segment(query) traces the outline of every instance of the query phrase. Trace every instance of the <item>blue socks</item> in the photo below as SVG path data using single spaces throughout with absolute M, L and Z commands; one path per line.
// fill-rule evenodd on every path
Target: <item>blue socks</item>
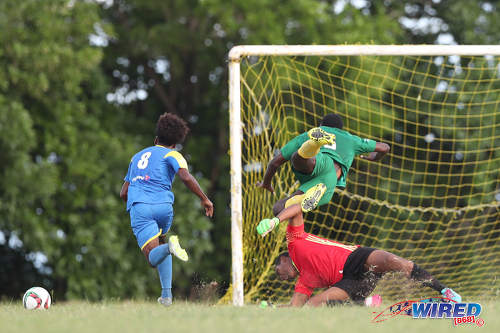
M 170 253 L 168 244 L 163 244 L 161 245 L 156 247 L 150 251 L 149 256 L 149 260 L 150 264 L 154 267 L 157 267 Z
M 172 286 L 172 257 L 170 253 L 168 244 L 163 244 L 150 251 L 149 256 L 149 261 L 151 265 L 157 268 L 159 274 L 162 290 L 161 297 L 168 297 L 172 298 L 171 288 Z
M 162 297 L 167 297 L 172 298 L 171 288 L 172 286 L 172 257 L 173 256 L 169 255 L 157 266 L 157 268 L 159 275 L 162 288 L 161 298 Z

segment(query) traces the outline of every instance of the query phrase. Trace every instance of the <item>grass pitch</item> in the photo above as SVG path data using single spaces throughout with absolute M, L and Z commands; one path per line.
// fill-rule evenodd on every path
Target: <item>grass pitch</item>
M 330 308 L 270 309 L 262 309 L 254 305 L 238 308 L 231 306 L 216 306 L 179 302 L 169 308 L 165 308 L 154 302 L 125 301 L 97 303 L 75 302 L 54 304 L 48 311 L 29 311 L 24 309 L 20 303 L 0 303 L 0 333 L 17 332 L 72 332 L 118 332 L 122 333 L 157 332 L 194 332 L 213 333 L 232 332 L 239 333 L 248 332 L 299 333 L 318 332 L 405 332 L 420 332 L 418 333 L 469 331 L 473 328 L 477 332 L 500 332 L 500 301 L 480 302 L 484 310 L 480 316 L 485 322 L 484 326 L 478 327 L 474 324 L 467 324 L 460 327 L 454 327 L 451 319 L 414 319 L 402 316 L 398 316 L 381 323 L 372 323 L 373 311 L 378 313 L 391 304 L 387 303 L 378 308 L 354 307 L 350 306 Z

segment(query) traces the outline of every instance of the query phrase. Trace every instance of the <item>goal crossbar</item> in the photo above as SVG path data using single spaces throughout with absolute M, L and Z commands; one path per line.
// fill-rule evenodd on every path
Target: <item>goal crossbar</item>
M 248 56 L 290 55 L 299 56 L 364 56 L 372 55 L 385 56 L 397 56 L 401 55 L 410 56 L 440 56 L 449 55 L 468 56 L 491 55 L 500 55 L 500 45 L 243 45 L 233 47 L 229 53 L 229 61 L 238 61 L 241 57 Z

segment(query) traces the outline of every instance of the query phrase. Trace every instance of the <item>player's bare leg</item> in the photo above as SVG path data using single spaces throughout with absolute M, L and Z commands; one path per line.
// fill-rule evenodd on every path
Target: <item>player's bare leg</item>
M 155 266 L 151 265 L 149 258 L 149 255 L 151 251 L 152 250 L 160 245 L 159 237 L 156 237 L 148 242 L 143 248 L 142 251 L 151 267 L 155 268 Z
M 295 204 L 289 207 L 288 207 L 279 214 L 278 215 L 279 220 L 282 221 L 289 220 L 289 225 L 294 226 L 298 226 L 303 224 L 304 223 L 302 211 L 300 204 Z
M 350 298 L 346 291 L 337 287 L 332 287 L 310 298 L 306 305 L 315 307 L 325 305 L 329 302 L 336 301 L 346 301 Z
M 409 278 L 410 278 L 414 263 L 410 261 L 400 257 L 388 252 L 381 250 L 374 250 L 368 257 L 365 263 L 365 269 L 373 271 L 377 273 L 396 272 L 402 272 Z
M 429 287 L 437 291 L 447 298 L 451 299 L 458 302 L 461 302 L 461 296 L 457 293 L 444 285 L 435 278 L 428 272 L 411 261 L 382 250 L 374 250 L 368 257 L 365 263 L 365 270 L 371 270 L 377 273 L 396 272 L 403 272 L 407 278 L 420 282 L 424 286 Z

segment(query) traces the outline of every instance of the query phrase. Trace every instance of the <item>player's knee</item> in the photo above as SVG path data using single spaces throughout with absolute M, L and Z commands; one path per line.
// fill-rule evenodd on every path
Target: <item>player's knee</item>
M 150 257 L 149 259 L 149 255 L 150 254 L 146 255 L 146 259 L 148 263 L 148 264 L 151 268 L 156 269 L 158 264 L 159 263 L 152 263 Z
M 407 277 L 410 278 L 412 274 L 414 266 L 415 266 L 414 262 L 410 260 L 406 260 L 405 266 L 404 268 L 404 272 Z
M 144 254 L 146 258 L 146 260 L 148 264 L 151 268 L 155 268 L 157 267 L 152 264 L 154 263 L 151 263 L 149 256 L 149 252 L 146 254 L 145 252 Z
M 153 265 L 150 260 L 149 255 L 152 249 L 151 247 L 147 245 L 142 250 L 143 253 L 148 264 L 151 268 L 155 268 L 157 267 Z
M 297 165 L 298 167 L 298 163 L 302 162 L 304 159 L 296 152 L 295 152 L 291 155 L 290 160 L 290 161 L 292 165 L 293 166 Z

